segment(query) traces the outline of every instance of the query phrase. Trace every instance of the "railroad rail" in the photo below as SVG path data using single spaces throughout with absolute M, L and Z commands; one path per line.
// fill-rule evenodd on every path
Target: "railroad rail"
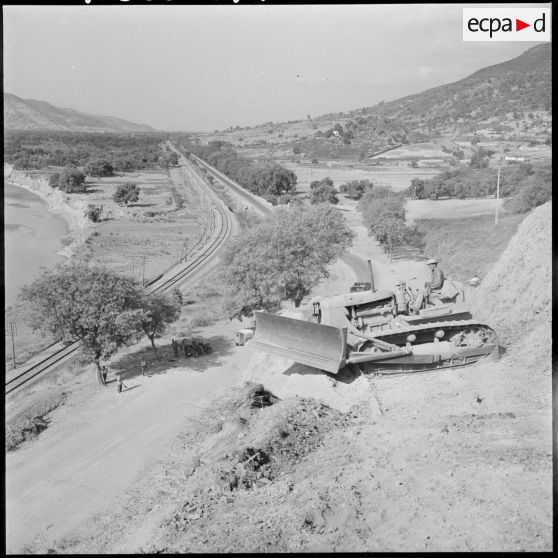
M 268 202 L 261 198 L 249 192 L 227 176 L 210 165 L 202 159 L 182 146 L 179 146 L 179 150 L 190 157 L 206 170 L 210 174 L 215 178 L 224 183 L 238 195 L 248 202 L 258 212 L 263 215 L 267 215 L 271 212 L 272 208 Z
M 177 271 L 170 271 L 171 275 L 167 277 L 165 274 L 153 281 L 149 286 L 154 288 L 146 292 L 150 294 L 157 292 L 165 292 L 183 282 L 195 272 L 199 270 L 210 260 L 214 257 L 231 233 L 232 225 L 231 210 L 213 191 L 210 187 L 204 185 L 206 192 L 213 202 L 220 217 L 215 221 L 218 226 L 217 234 L 206 248 L 191 262 L 183 268 Z M 80 346 L 80 341 L 76 341 L 59 349 L 22 371 L 15 370 L 16 374 L 5 382 L 5 395 L 12 393 L 30 382 L 45 374 L 63 361 L 76 353 Z M 51 350 L 56 343 L 46 349 Z

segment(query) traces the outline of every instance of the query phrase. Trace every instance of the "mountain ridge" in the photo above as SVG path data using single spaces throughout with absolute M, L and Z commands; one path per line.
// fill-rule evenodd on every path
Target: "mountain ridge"
M 117 132 L 127 132 L 156 131 L 152 127 L 145 124 L 139 124 L 115 117 L 84 112 L 69 108 L 59 107 L 45 101 L 30 99 L 24 99 L 13 94 L 4 92 L 4 128 L 9 131 L 22 130 L 41 131 Z

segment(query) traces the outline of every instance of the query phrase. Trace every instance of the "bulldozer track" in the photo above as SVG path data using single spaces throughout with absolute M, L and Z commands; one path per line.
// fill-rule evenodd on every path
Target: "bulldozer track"
M 399 335 L 403 333 L 414 333 L 420 331 L 426 331 L 430 329 L 441 328 L 455 327 L 478 326 L 485 327 L 493 331 L 491 327 L 486 324 L 470 319 L 472 320 L 459 320 L 453 321 L 449 320 L 440 322 L 434 322 L 393 330 L 388 331 L 373 336 L 382 339 L 392 336 Z
M 206 247 L 202 253 L 186 267 L 176 273 L 148 292 L 150 294 L 157 292 L 165 292 L 186 280 L 195 272 L 202 268 L 204 264 L 215 255 L 217 251 L 221 248 L 232 232 L 232 221 L 230 210 L 222 200 L 207 186 L 207 192 L 213 201 L 220 215 L 218 233 L 214 240 Z M 63 347 L 22 371 L 15 370 L 16 375 L 5 382 L 5 395 L 11 394 L 30 382 L 39 379 L 67 359 L 76 354 L 80 347 L 80 341 L 75 341 L 70 345 Z M 150 284 L 158 283 L 158 278 Z

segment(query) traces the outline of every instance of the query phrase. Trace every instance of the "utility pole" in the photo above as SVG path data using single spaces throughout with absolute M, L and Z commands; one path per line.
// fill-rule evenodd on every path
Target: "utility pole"
M 13 322 L 9 321 L 11 322 L 6 322 L 5 327 L 5 334 L 11 336 L 13 364 L 14 369 L 16 366 L 15 345 L 14 340 L 14 336 L 18 334 L 17 333 L 16 322 Z
M 500 142 L 499 149 L 498 163 L 497 172 L 497 190 L 496 197 L 495 220 L 495 224 L 498 224 L 499 214 L 499 202 L 500 182 L 501 164 L 503 156 L 502 155 L 502 145 Z
M 144 253 L 142 263 L 142 287 L 146 288 L 145 287 L 145 273 L 146 255 L 144 251 Z
M 185 236 L 184 242 L 183 245 L 183 257 L 184 261 L 187 261 L 187 248 L 188 236 Z

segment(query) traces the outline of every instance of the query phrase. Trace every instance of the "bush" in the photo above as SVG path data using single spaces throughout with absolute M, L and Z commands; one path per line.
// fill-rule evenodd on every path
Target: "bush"
M 366 193 L 358 204 L 358 209 L 361 213 L 363 222 L 367 229 L 369 235 L 374 235 L 380 244 L 382 244 L 387 252 L 391 254 L 394 247 L 406 244 L 421 247 L 423 234 L 416 227 L 406 225 L 406 213 L 404 199 L 387 187 L 378 187 Z
M 552 186 L 550 182 L 546 183 L 539 183 L 534 179 L 530 179 L 527 183 L 521 190 L 518 195 L 514 198 L 505 202 L 505 208 L 517 214 L 528 212 L 538 206 L 543 204 L 552 199 Z
M 98 206 L 91 204 L 89 204 L 86 209 L 85 214 L 91 221 L 96 223 L 100 221 L 100 218 L 103 212 L 103 206 Z
M 349 198 L 354 200 L 358 200 L 362 198 L 363 194 L 366 192 L 372 191 L 373 187 L 373 183 L 368 180 L 354 180 L 340 186 L 340 192 L 345 194 Z
M 103 176 L 113 176 L 114 172 L 114 168 L 108 161 L 104 160 L 94 160 L 87 163 L 84 169 L 86 174 L 90 176 L 102 177 Z
M 123 204 L 127 205 L 130 203 L 138 201 L 139 197 L 140 191 L 136 184 L 120 184 L 117 189 L 113 196 L 113 201 L 118 204 L 122 205 Z
M 339 200 L 336 195 L 336 191 L 334 187 L 333 182 L 329 177 L 327 177 L 319 181 L 313 181 L 310 185 L 310 204 L 325 203 L 337 204 Z
M 88 187 L 85 181 L 86 176 L 83 172 L 72 166 L 68 166 L 60 173 L 54 173 L 49 179 L 49 185 L 54 188 L 55 186 L 66 193 L 79 193 L 86 192 Z
M 5 425 L 5 452 L 14 451 L 22 442 L 29 438 L 37 436 L 47 426 L 44 420 L 44 416 L 51 412 L 64 403 L 67 394 L 63 391 L 62 393 L 46 394 L 44 398 L 21 411 L 14 416 L 6 420 Z

